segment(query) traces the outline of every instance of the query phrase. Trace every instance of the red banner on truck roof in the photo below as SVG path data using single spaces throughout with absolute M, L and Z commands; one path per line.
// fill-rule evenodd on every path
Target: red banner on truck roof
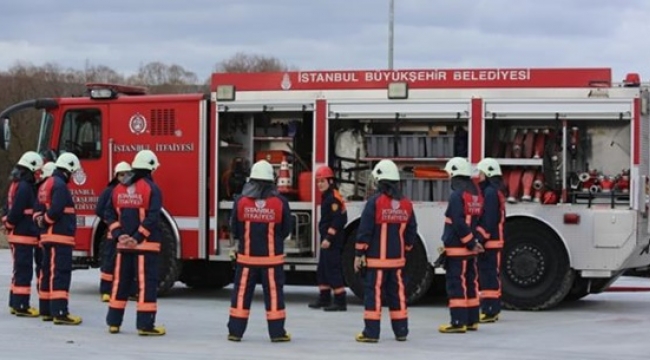
M 588 87 L 594 85 L 611 85 L 612 71 L 608 68 L 523 68 L 519 69 L 464 69 L 394 70 L 310 71 L 261 73 L 213 73 L 212 78 L 212 90 L 215 91 L 217 85 L 234 85 L 238 91 L 301 90 L 336 90 L 359 89 L 383 89 L 393 82 L 407 82 L 411 88 L 540 88 L 557 87 L 561 88 L 578 87 Z

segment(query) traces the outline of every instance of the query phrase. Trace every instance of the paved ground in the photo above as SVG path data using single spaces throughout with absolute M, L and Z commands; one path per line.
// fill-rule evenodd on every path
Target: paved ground
M 451 359 L 456 360 L 523 359 L 586 359 L 621 360 L 650 358 L 650 292 L 609 293 L 594 295 L 552 311 L 540 312 L 504 312 L 500 323 L 482 326 L 478 332 L 461 335 L 445 335 L 437 333 L 437 325 L 448 320 L 448 313 L 441 299 L 432 299 L 421 305 L 410 309 L 410 334 L 408 342 L 400 343 L 393 340 L 387 315 L 384 311 L 382 340 L 377 344 L 359 344 L 352 337 L 362 328 L 362 308 L 355 299 L 346 313 L 325 313 L 308 309 L 306 305 L 314 293 L 312 288 L 287 287 L 287 329 L 294 335 L 291 343 L 269 343 L 267 335 L 261 294 L 256 295 L 248 331 L 240 344 L 226 341 L 230 289 L 208 292 L 196 292 L 178 285 L 170 296 L 159 300 L 159 324 L 167 327 L 168 335 L 158 338 L 141 338 L 135 334 L 134 303 L 129 303 L 122 334 L 108 335 L 104 320 L 107 305 L 100 302 L 97 292 L 98 271 L 74 271 L 71 293 L 71 311 L 83 317 L 84 323 L 77 327 L 60 327 L 34 319 L 17 318 L 4 311 L 0 312 L 0 338 L 3 345 L 1 358 L 10 360 L 31 359 L 69 359 L 81 358 L 97 360 L 146 359 L 331 359 Z M 11 272 L 11 260 L 8 250 L 0 250 L 0 300 L 6 304 Z M 650 279 L 623 278 L 616 285 L 650 286 Z

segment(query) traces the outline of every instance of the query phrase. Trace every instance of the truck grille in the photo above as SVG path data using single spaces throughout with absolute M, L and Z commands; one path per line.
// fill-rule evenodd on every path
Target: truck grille
M 175 117 L 175 109 L 152 109 L 151 112 L 151 130 L 150 134 L 153 136 L 171 136 L 175 135 L 176 128 L 175 127 L 176 118 Z

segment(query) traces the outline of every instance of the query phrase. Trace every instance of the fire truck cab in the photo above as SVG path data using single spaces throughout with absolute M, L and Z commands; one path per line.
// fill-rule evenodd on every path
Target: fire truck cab
M 402 190 L 414 201 L 420 239 L 406 260 L 407 294 L 409 302 L 416 302 L 443 279 L 444 270 L 437 264 L 450 181 L 441 169 L 449 158 L 463 155 L 475 166 L 484 156 L 498 158 L 509 191 L 502 266 L 503 303 L 511 309 L 548 309 L 561 302 L 603 291 L 626 270 L 650 265 L 647 207 L 650 143 L 648 90 L 633 73 L 621 84 L 613 84 L 611 69 L 592 68 L 584 69 L 522 69 L 347 71 L 213 74 L 210 94 L 147 95 L 144 88 L 106 84 L 89 84 L 86 97 L 27 100 L 0 112 L 5 138 L 0 146 L 8 147 L 9 118 L 16 111 L 30 107 L 44 110 L 37 149 L 51 160 L 62 152 L 74 152 L 81 159 L 83 170 L 74 174 L 70 186 L 76 202 L 78 231 L 74 256 L 77 268 L 97 267 L 107 227 L 93 214 L 97 197 L 112 177 L 112 167 L 120 161 L 131 161 L 137 150 L 150 149 L 157 153 L 162 164 L 153 177 L 162 189 L 164 209 L 160 294 L 167 292 L 178 280 L 191 287 L 224 287 L 233 280 L 229 252 L 236 245 L 227 228 L 234 198 L 239 192 L 252 162 L 265 158 L 277 168 L 279 190 L 289 199 L 295 228 L 285 243 L 287 284 L 314 284 L 319 252 L 320 197 L 311 175 L 321 164 L 333 166 L 347 202 L 348 220 L 343 258 L 346 283 L 358 297 L 364 290 L 352 267 L 355 233 L 365 200 L 374 191 L 369 171 L 380 158 L 393 159 L 402 170 Z

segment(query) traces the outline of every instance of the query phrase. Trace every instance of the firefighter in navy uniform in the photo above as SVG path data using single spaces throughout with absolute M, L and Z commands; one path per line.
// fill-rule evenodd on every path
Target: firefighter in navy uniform
M 319 225 L 319 231 L 321 239 L 321 248 L 317 272 L 317 278 L 320 295 L 317 300 L 309 304 L 310 308 L 316 309 L 321 308 L 325 311 L 346 311 L 347 307 L 345 285 L 343 279 L 341 256 L 344 243 L 344 227 L 347 223 L 347 214 L 345 203 L 334 182 L 334 172 L 329 166 L 322 166 L 316 171 L 315 176 L 318 189 L 322 192 L 321 209 L 321 215 Z M 331 294 L 333 290 L 334 296 L 334 303 L 332 303 Z
M 109 302 L 111 293 L 114 274 L 116 251 L 116 241 L 113 239 L 110 231 L 108 231 L 107 236 L 104 242 L 100 244 L 103 248 L 100 271 L 100 292 L 102 302 Z M 125 177 L 131 170 L 131 166 L 126 162 L 122 161 L 115 166 L 114 171 L 114 177 L 100 195 L 96 204 L 95 213 L 104 222 L 104 218 L 107 206 L 113 190 L 117 184 L 123 181 Z
M 34 272 L 34 262 L 39 260 L 34 256 L 39 252 L 38 243 L 39 230 L 34 223 L 32 218 L 36 195 L 35 191 L 36 173 L 43 167 L 43 159 L 37 152 L 29 151 L 21 156 L 11 174 L 12 178 L 9 188 L 5 213 L 3 220 L 13 260 L 13 272 L 9 303 L 11 313 L 21 317 L 39 317 L 38 310 L 30 306 L 31 284 Z M 40 267 L 37 261 L 36 268 Z
M 72 153 L 62 153 L 55 162 L 56 167 L 51 177 L 48 178 L 39 186 L 34 216 L 34 220 L 41 230 L 40 241 L 43 250 L 42 269 L 42 276 L 39 282 L 41 299 L 40 303 L 41 307 L 40 311 L 44 321 L 53 320 L 56 325 L 79 325 L 82 321 L 81 317 L 70 314 L 68 308 L 72 268 L 72 253 L 75 245 L 76 221 L 74 202 L 68 184 L 73 173 L 81 169 L 79 159 Z
M 231 217 L 232 236 L 238 240 L 235 275 L 228 326 L 228 341 L 241 341 L 246 329 L 255 288 L 258 282 L 262 282 L 268 327 L 268 332 L 272 342 L 286 342 L 291 340 L 290 334 L 285 331 L 285 308 L 283 288 L 284 282 L 284 240 L 292 233 L 292 220 L 288 200 L 279 194 L 274 183 L 274 171 L 272 165 L 265 160 L 261 160 L 252 165 L 249 180 L 244 187 L 241 195 L 235 201 Z
M 449 324 L 440 325 L 439 332 L 444 333 L 464 333 L 468 330 L 478 330 L 479 316 L 479 306 L 476 255 L 484 250 L 480 242 L 481 236 L 478 223 L 483 209 L 483 200 L 479 187 L 471 180 L 472 168 L 467 159 L 456 157 L 449 160 L 445 166 L 445 170 L 451 177 L 451 191 L 446 212 L 442 240 L 444 244 L 446 259 L 446 289 L 449 300 L 451 320 Z
M 506 190 L 502 178 L 502 172 L 499 164 L 494 158 L 484 158 L 477 165 L 480 175 L 480 185 L 483 192 L 484 202 L 484 211 L 480 223 L 485 232 L 485 240 L 484 244 L 485 252 L 478 257 L 480 300 L 481 306 L 480 323 L 492 323 L 498 321 L 500 312 L 501 290 L 500 274 L 501 254 L 504 243 L 505 206 Z
M 138 288 L 139 292 L 137 304 L 136 327 L 140 336 L 165 336 L 166 328 L 155 325 L 157 310 L 157 288 L 159 280 L 158 272 L 162 233 L 159 226 L 162 208 L 162 193 L 153 180 L 152 174 L 160 165 L 156 154 L 149 150 L 141 150 L 135 156 L 131 164 L 132 172 L 124 182 L 116 185 L 111 195 L 105 214 L 105 220 L 109 226 L 113 239 L 117 239 L 116 247 L 117 251 L 113 285 L 106 321 L 109 328 L 109 333 L 115 334 L 120 332 L 126 306 L 136 275 L 138 279 Z
M 372 175 L 377 183 L 377 193 L 368 200 L 362 213 L 357 233 L 354 267 L 356 271 L 360 271 L 362 267 L 366 267 L 364 283 L 364 317 L 365 329 L 355 337 L 358 342 L 378 342 L 380 335 L 380 325 L 383 298 L 389 307 L 392 327 L 396 340 L 405 341 L 408 334 L 408 318 L 403 271 L 406 261 L 405 253 L 412 249 L 417 237 L 417 225 L 412 203 L 409 199 L 403 197 L 398 187 L 400 179 L 399 170 L 393 161 L 387 160 L 380 160 L 372 171 Z

